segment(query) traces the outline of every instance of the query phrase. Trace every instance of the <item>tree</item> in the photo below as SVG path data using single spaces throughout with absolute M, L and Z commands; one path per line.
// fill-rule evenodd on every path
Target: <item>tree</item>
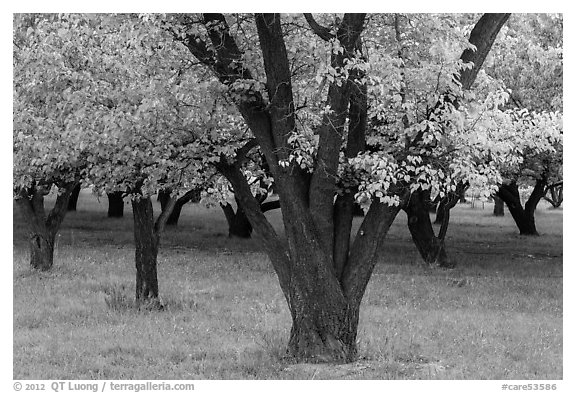
M 99 138 L 92 143 L 87 179 L 98 191 L 107 193 L 111 202 L 115 196 L 120 204 L 123 196 L 130 197 L 134 220 L 136 283 L 135 299 L 139 303 L 151 301 L 153 305 L 160 307 L 157 271 L 157 258 L 161 236 L 169 216 L 176 202 L 178 189 L 193 186 L 192 175 L 198 168 L 193 157 L 195 140 L 187 128 L 194 125 L 188 122 L 189 110 L 181 107 L 181 89 L 189 88 L 188 80 L 184 74 L 185 65 L 177 60 L 177 49 L 166 40 L 165 33 L 142 23 L 140 18 L 130 15 L 100 15 L 99 28 L 92 33 L 100 39 L 98 57 L 100 68 L 94 71 L 100 115 L 95 123 Z M 166 188 L 173 190 L 163 210 L 155 219 L 151 196 Z
M 66 213 L 70 196 L 83 177 L 86 164 L 87 152 L 93 133 L 93 119 L 96 114 L 92 109 L 90 61 L 92 54 L 91 38 L 82 28 L 76 29 L 80 21 L 77 17 L 63 17 L 56 15 L 33 15 L 17 14 L 14 18 L 14 45 L 13 56 L 14 78 L 14 125 L 13 129 L 14 151 L 13 189 L 16 202 L 28 227 L 30 246 L 30 263 L 33 268 L 47 270 L 52 268 L 55 238 Z M 52 191 L 57 193 L 56 203 L 46 216 L 43 197 Z
M 424 148 L 403 145 L 404 137 L 424 129 L 424 143 L 448 145 L 431 129 L 441 126 L 451 130 L 444 138 L 461 129 L 459 124 L 460 112 L 449 102 L 437 108 L 435 117 L 403 126 L 403 118 L 408 117 L 401 86 L 403 68 L 393 52 L 367 49 L 368 44 L 378 48 L 379 40 L 362 40 L 363 32 L 388 31 L 382 27 L 382 16 L 367 18 L 365 14 L 349 14 L 333 17 L 328 15 L 299 17 L 271 14 L 241 15 L 204 14 L 168 17 L 160 23 L 215 75 L 228 92 L 256 140 L 269 166 L 280 201 L 287 244 L 280 239 L 264 215 L 240 164 L 253 147 L 248 144 L 238 150 L 235 163 L 223 158 L 214 165 L 230 181 L 237 199 L 273 265 L 293 318 L 288 353 L 300 360 L 319 361 L 351 361 L 356 355 L 356 342 L 361 300 L 376 262 L 376 251 L 401 208 L 408 200 L 411 192 L 425 187 L 437 193 L 456 185 L 431 163 L 424 164 L 416 154 Z M 462 65 L 456 58 L 441 71 L 430 63 L 412 71 L 422 78 L 419 92 L 424 96 L 430 87 L 430 68 L 445 83 L 457 88 L 453 75 Z M 350 243 L 353 205 L 355 201 L 362 203 L 367 212 L 355 238 Z M 381 118 L 395 117 L 383 127 L 367 130 L 368 114 Z M 466 161 L 470 170 L 478 168 L 463 155 L 460 162 Z M 460 51 L 467 41 L 463 39 L 454 44 Z M 370 137 L 374 151 L 364 150 Z M 443 92 L 428 97 L 437 102 Z M 369 64 L 366 55 L 368 50 L 372 56 Z
M 422 191 L 413 195 L 405 209 L 408 217 L 408 226 L 414 242 L 420 254 L 427 264 L 436 264 L 443 267 L 455 267 L 455 261 L 449 261 L 446 253 L 444 241 L 448 226 L 450 209 L 455 206 L 460 196 L 469 185 L 463 182 L 457 185 L 457 190 L 450 192 L 440 200 L 437 211 L 436 222 L 442 225 L 437 237 L 432 226 L 428 209 L 429 199 L 429 193 Z M 511 14 L 484 14 L 476 23 L 471 31 L 469 41 L 474 47 L 465 49 L 460 56 L 462 63 L 473 63 L 472 67 L 463 69 L 454 76 L 460 82 L 462 90 L 470 90 L 500 30 Z M 450 91 L 446 91 L 446 95 L 450 96 Z M 418 134 L 414 140 L 418 140 Z M 435 112 L 430 111 L 431 115 Z
M 502 199 L 507 206 L 518 228 L 521 235 L 539 235 L 536 227 L 534 214 L 539 201 L 545 197 L 549 185 L 556 184 L 562 177 L 562 116 L 558 113 L 538 113 L 523 110 L 513 112 L 513 124 L 518 136 L 516 144 L 521 159 L 516 162 L 508 162 L 502 169 L 506 179 L 499 188 L 497 196 Z M 526 184 L 532 186 L 532 191 L 523 207 L 522 205 L 519 190 L 519 184 Z
M 544 198 L 549 189 L 562 181 L 562 133 L 561 122 L 563 85 L 562 81 L 563 69 L 562 36 L 563 19 L 561 14 L 517 14 L 511 21 L 502 38 L 497 42 L 492 56 L 488 60 L 487 73 L 503 81 L 511 92 L 507 107 L 516 111 L 513 120 L 519 137 L 519 152 L 523 161 L 515 165 L 508 165 L 504 170 L 506 179 L 496 195 L 504 200 L 521 234 L 526 235 L 537 235 L 534 212 L 539 201 Z M 523 207 L 520 199 L 519 186 L 529 186 L 533 190 Z M 527 138 L 539 142 L 537 146 Z

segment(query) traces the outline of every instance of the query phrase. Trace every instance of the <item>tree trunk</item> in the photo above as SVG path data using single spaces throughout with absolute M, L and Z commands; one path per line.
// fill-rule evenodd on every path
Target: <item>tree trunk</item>
M 444 246 L 444 242 L 439 240 L 436 236 L 430 219 L 430 215 L 428 209 L 428 197 L 426 192 L 420 191 L 416 191 L 411 196 L 410 200 L 405 209 L 408 217 L 408 227 L 411 233 L 412 239 L 424 261 L 428 264 L 436 264 L 442 267 L 454 267 L 453 263 L 448 261 L 448 257 Z
M 229 237 L 250 238 L 252 233 L 252 227 L 244 211 L 236 199 L 237 209 L 235 213 L 231 204 L 220 205 L 225 215 L 228 225 L 229 233 Z
M 494 202 L 493 216 L 503 216 L 505 215 L 504 208 L 504 202 L 501 198 L 496 195 L 493 196 Z
M 518 185 L 514 182 L 501 185 L 497 194 L 504 202 L 507 206 L 519 230 L 521 235 L 534 236 L 538 236 L 539 234 L 536 228 L 534 215 L 538 203 L 545 194 L 545 187 L 546 181 L 543 179 L 539 179 L 536 183 L 533 190 L 524 207 L 522 206 L 518 188 Z
M 73 190 L 70 196 L 68 203 L 67 210 L 70 211 L 76 211 L 77 209 L 77 201 L 78 203 L 79 195 L 81 190 L 81 186 L 79 183 Z
M 150 198 L 142 198 L 132 200 L 132 205 L 134 221 L 135 255 L 136 277 L 136 301 L 144 301 L 153 298 L 158 298 L 157 259 L 159 240 L 159 235 L 155 233 L 154 226 L 153 208 Z
M 563 201 L 563 184 L 561 183 L 559 184 L 555 184 L 551 186 L 548 187 L 548 191 L 550 192 L 550 197 L 545 196 L 543 197 L 546 201 L 550 203 L 553 208 L 556 209 L 560 207 L 562 205 Z
M 442 199 L 437 205 L 436 211 L 436 215 L 435 219 L 434 224 L 440 225 L 444 221 L 446 209 L 447 207 L 447 201 L 446 199 Z
M 179 219 L 182 209 L 186 203 L 191 202 L 196 203 L 200 201 L 201 195 L 201 189 L 194 189 L 190 190 L 177 200 L 171 213 L 165 225 L 177 226 Z M 165 204 L 162 209 L 165 210 Z
M 55 234 L 52 234 L 45 226 L 39 225 L 33 225 L 36 227 L 30 235 L 30 264 L 32 268 L 44 271 L 49 270 L 53 265 L 53 261 L 55 238 Z
M 290 356 L 310 362 L 330 362 L 343 363 L 355 360 L 357 353 L 357 346 L 356 341 L 359 317 L 358 310 L 353 311 L 333 300 L 339 298 L 339 292 L 331 294 L 324 288 L 317 284 L 305 291 L 295 283 L 292 288 L 290 309 L 292 313 L 292 326 L 287 351 Z M 312 272 L 307 272 L 308 280 L 316 276 Z
M 107 193 L 109 205 L 108 206 L 108 211 L 107 216 L 111 218 L 119 218 L 123 217 L 124 210 L 123 193 L 124 192 L 118 191 L 117 192 Z
M 158 192 L 157 200 L 160 202 L 162 212 L 166 207 L 170 199 L 171 193 L 172 191 L 169 189 L 163 189 Z
M 73 182 L 65 185 L 59 188 L 59 192 L 54 206 L 46 218 L 44 206 L 44 196 L 49 192 L 49 187 L 32 187 L 28 189 L 20 190 L 16 199 L 17 204 L 20 208 L 24 220 L 28 227 L 30 255 L 30 264 L 32 268 L 45 271 L 50 269 L 53 265 L 54 248 L 56 236 L 67 211 L 69 199 L 77 183 Z

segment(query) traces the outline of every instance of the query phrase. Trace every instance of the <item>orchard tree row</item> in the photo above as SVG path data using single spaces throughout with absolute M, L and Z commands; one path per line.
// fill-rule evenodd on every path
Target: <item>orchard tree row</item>
M 444 245 L 450 211 L 465 188 L 474 187 L 485 197 L 497 194 L 506 202 L 522 233 L 535 234 L 534 209 L 548 187 L 562 180 L 562 18 L 556 15 L 464 14 L 373 14 L 315 15 L 241 14 L 125 15 L 16 15 L 14 21 L 14 197 L 30 230 L 31 265 L 42 270 L 52 267 L 55 236 L 63 220 L 70 195 L 78 184 L 93 186 L 99 193 L 119 193 L 130 198 L 134 215 L 136 298 L 139 302 L 159 298 L 156 262 L 160 237 L 179 196 L 203 188 L 205 199 L 217 204 L 235 198 L 239 211 L 224 210 L 230 219 L 243 215 L 272 263 L 293 318 L 288 353 L 301 361 L 352 361 L 355 357 L 360 304 L 377 259 L 377 248 L 385 246 L 387 231 L 401 210 L 407 212 L 409 229 L 425 263 L 451 266 Z M 265 199 L 273 190 L 278 195 L 287 242 L 280 238 L 265 215 Z M 444 213 L 438 236 L 430 223 L 429 203 L 439 202 Z M 357 234 L 351 234 L 355 204 L 366 212 Z M 518 185 L 531 184 L 534 191 L 525 206 L 520 205 Z M 58 196 L 52 211 L 45 213 L 43 197 L 55 187 Z M 163 209 L 155 219 L 152 197 L 161 192 Z

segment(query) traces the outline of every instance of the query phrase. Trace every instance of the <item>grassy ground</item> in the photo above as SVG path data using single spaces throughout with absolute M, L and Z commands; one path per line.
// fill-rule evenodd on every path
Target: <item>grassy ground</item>
M 160 297 L 167 306 L 165 311 L 138 311 L 131 306 L 134 289 L 132 218 L 128 204 L 124 219 L 105 218 L 106 200 L 99 202 L 88 193 L 81 194 L 78 212 L 67 215 L 59 237 L 53 270 L 47 273 L 33 272 L 28 266 L 25 234 L 18 212 L 14 211 L 14 379 L 442 379 L 562 379 L 562 211 L 543 208 L 537 212 L 537 224 L 542 235 L 538 238 L 519 237 L 509 215 L 503 218 L 491 217 L 491 209 L 460 204 L 454 211 L 447 241 L 449 254 L 459 265 L 451 271 L 421 269 L 417 264 L 418 257 L 407 230 L 403 212 L 390 231 L 363 302 L 358 340 L 361 360 L 349 365 L 296 365 L 283 358 L 290 327 L 289 311 L 269 262 L 254 241 L 229 240 L 222 211 L 187 205 L 178 228 L 169 228 L 163 237 L 159 258 Z M 267 213 L 278 228 L 280 224 L 278 211 Z

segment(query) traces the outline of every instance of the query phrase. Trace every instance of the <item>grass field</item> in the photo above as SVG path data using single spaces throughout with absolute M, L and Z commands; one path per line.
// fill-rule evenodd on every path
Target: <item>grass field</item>
M 163 237 L 159 258 L 160 297 L 167 307 L 164 311 L 138 311 L 131 305 L 135 278 L 131 207 L 127 205 L 124 219 L 106 219 L 107 202 L 82 192 L 77 211 L 66 216 L 57 244 L 54 269 L 46 273 L 31 271 L 28 265 L 26 237 L 18 212 L 14 211 L 13 263 L 14 269 L 14 379 L 562 379 L 562 210 L 549 210 L 543 205 L 537 213 L 537 225 L 542 235 L 537 238 L 518 237 L 511 217 L 491 217 L 491 204 L 484 209 L 461 204 L 455 208 L 447 241 L 449 255 L 459 263 L 455 270 L 431 270 L 419 267 L 417 253 L 409 237 L 404 213 L 400 214 L 379 254 L 379 261 L 364 298 L 358 337 L 360 360 L 350 365 L 294 364 L 284 357 L 290 326 L 289 311 L 271 267 L 255 241 L 228 239 L 225 220 L 220 209 L 209 210 L 197 205 L 186 205 L 178 228 L 169 228 Z M 269 212 L 270 219 L 280 231 L 279 212 Z

